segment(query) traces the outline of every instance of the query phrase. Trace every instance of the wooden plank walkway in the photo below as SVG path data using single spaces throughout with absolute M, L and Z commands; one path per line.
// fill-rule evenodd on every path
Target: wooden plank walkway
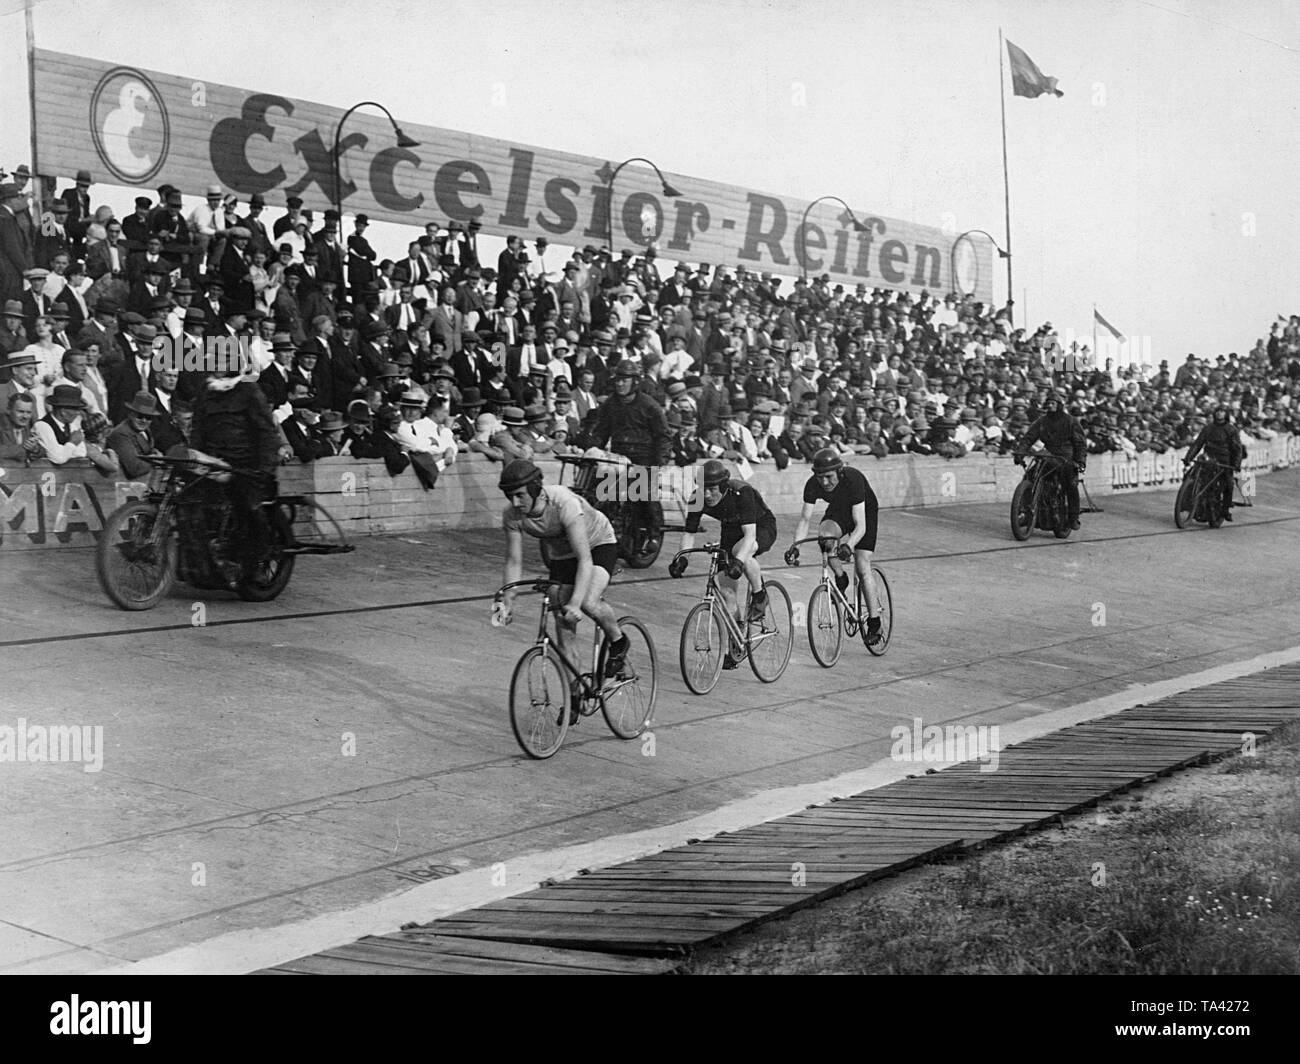
M 775 820 L 579 876 L 392 934 L 373 937 L 265 969 L 261 974 L 652 974 L 673 970 L 689 950 L 919 864 L 1022 834 L 1162 775 L 1239 751 L 1246 732 L 1260 737 L 1300 716 L 1300 664 L 1198 688 L 1001 750 L 997 772 L 981 772 L 977 761 L 918 776 Z

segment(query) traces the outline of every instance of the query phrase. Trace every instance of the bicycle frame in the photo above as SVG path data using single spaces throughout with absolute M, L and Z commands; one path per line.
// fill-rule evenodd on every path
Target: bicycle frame
M 706 553 L 710 555 L 710 564 L 701 601 L 713 604 L 722 618 L 729 637 L 733 644 L 742 648 L 744 653 L 748 654 L 755 643 L 774 634 L 760 631 L 756 638 L 751 626 L 748 634 L 743 630 L 730 609 L 721 608 L 725 603 L 717 579 L 719 568 L 719 561 L 722 551 L 720 544 L 714 543 L 702 547 L 679 551 L 674 560 L 696 553 Z M 739 582 L 737 582 L 737 605 L 739 605 Z
M 562 586 L 553 581 L 545 579 L 525 579 L 505 585 L 498 590 L 495 597 L 497 601 L 501 601 L 505 592 L 518 587 L 529 587 L 529 592 L 543 595 L 534 645 L 555 655 L 571 676 L 578 680 L 582 687 L 584 700 L 594 700 L 600 698 L 601 688 L 591 686 L 589 680 L 595 678 L 598 670 L 601 630 L 599 625 L 594 623 L 591 673 L 585 673 L 570 660 L 560 647 L 558 634 L 552 635 L 547 623 L 553 616 L 555 625 L 563 624 L 551 594 L 552 589 Z
M 841 592 L 834 578 L 834 571 L 829 562 L 830 552 L 820 550 L 822 567 L 821 582 L 827 589 L 829 595 L 838 602 L 844 614 L 859 626 L 865 625 L 865 619 L 858 616 L 856 603 L 851 604 L 845 594 Z M 813 536 L 796 541 L 793 545 L 796 549 L 805 543 L 816 543 L 820 546 L 822 536 Z M 850 589 L 854 588 L 854 583 L 858 578 L 856 562 L 852 566 L 852 576 L 850 582 Z M 870 567 L 874 572 L 874 563 Z
M 1189 508 L 1193 516 L 1193 520 L 1199 520 L 1195 516 L 1202 506 L 1212 500 L 1218 499 L 1216 493 L 1221 492 L 1224 478 L 1233 477 L 1233 467 L 1216 461 L 1201 453 L 1195 459 L 1185 475 L 1184 481 L 1194 478 L 1194 488 Z

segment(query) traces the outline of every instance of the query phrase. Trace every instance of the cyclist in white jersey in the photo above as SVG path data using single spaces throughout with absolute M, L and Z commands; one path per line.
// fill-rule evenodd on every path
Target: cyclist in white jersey
M 561 485 L 543 486 L 543 473 L 531 460 L 519 459 L 506 464 L 498 484 L 510 504 L 503 512 L 502 525 L 508 539 L 503 585 L 520 580 L 523 566 L 523 533 L 539 539 L 551 580 L 559 584 L 555 599 L 561 622 L 557 629 L 561 653 L 573 661 L 570 649 L 574 631 L 584 613 L 596 622 L 611 642 L 605 670 L 606 677 L 616 677 L 624 670 L 629 644 L 611 607 L 603 601 L 603 594 L 616 570 L 618 558 L 617 538 L 608 519 L 573 491 Z M 507 592 L 493 620 L 499 624 L 509 624 L 516 591 Z

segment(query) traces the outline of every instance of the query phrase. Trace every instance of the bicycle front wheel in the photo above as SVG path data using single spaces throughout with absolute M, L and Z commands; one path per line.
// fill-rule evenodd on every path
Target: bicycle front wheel
M 1174 510 L 1174 519 L 1177 528 L 1184 529 L 1192 522 L 1196 490 L 1195 477 L 1191 476 L 1184 479 L 1177 492 Z
M 523 751 L 531 758 L 544 759 L 553 756 L 563 743 L 569 725 L 570 691 L 565 672 L 558 659 L 541 646 L 534 646 L 525 652 L 515 667 L 510 686 L 510 720 L 515 737 Z
M 97 544 L 96 569 L 101 588 L 114 604 L 124 610 L 139 611 L 151 608 L 166 594 L 172 583 L 175 560 L 174 529 L 169 514 L 164 516 L 155 502 L 134 502 L 119 508 L 108 517 Z
M 880 641 L 874 644 L 867 642 L 868 634 L 864 626 L 862 634 L 864 643 L 870 653 L 876 656 L 883 656 L 887 650 L 891 640 L 894 615 L 891 592 L 885 574 L 880 570 L 873 567 L 872 575 L 876 583 L 880 607 Z M 866 605 L 865 594 L 860 590 L 859 606 L 862 616 L 866 617 Z
M 793 633 L 793 615 L 790 597 L 785 588 L 778 582 L 768 580 L 764 585 L 767 592 L 767 607 L 761 625 L 748 624 L 749 659 L 752 670 L 760 682 L 771 683 L 778 679 L 786 669 L 792 651 Z
M 1032 532 L 1034 524 L 1033 492 L 1031 482 L 1023 478 L 1015 489 L 1011 505 L 1011 527 L 1014 538 L 1018 541 L 1027 540 Z
M 729 640 L 718 608 L 712 602 L 699 602 L 687 615 L 680 638 L 679 659 L 683 680 L 690 691 L 697 695 L 705 695 L 715 687 L 720 675 Z
M 617 737 L 627 740 L 638 737 L 650 724 L 657 694 L 657 656 L 652 637 L 642 623 L 628 615 L 617 621 L 630 644 L 625 666 L 618 676 L 605 679 L 601 693 L 601 706 L 607 725 Z M 597 664 L 602 676 L 608 651 L 608 640 L 604 640 Z
M 237 594 L 246 601 L 261 602 L 273 600 L 287 587 L 293 571 L 296 557 L 286 552 L 293 542 L 292 527 L 287 513 L 277 505 L 268 516 L 268 533 L 269 545 L 266 555 L 247 564 L 245 577 L 236 587 Z
M 839 658 L 842 649 L 843 633 L 839 603 L 833 599 L 826 585 L 822 583 L 813 589 L 808 605 L 807 626 L 811 650 L 814 658 L 822 667 L 829 668 L 835 665 Z

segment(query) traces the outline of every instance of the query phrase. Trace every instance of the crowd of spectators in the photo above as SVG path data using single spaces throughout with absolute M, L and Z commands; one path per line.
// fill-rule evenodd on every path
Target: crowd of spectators
M 1063 351 L 1050 321 L 1032 330 L 1012 327 L 1011 312 L 967 297 L 832 285 L 828 275 L 793 282 L 726 264 L 660 263 L 655 251 L 586 246 L 560 256 L 546 240 L 511 236 L 492 266 L 479 261 L 477 223 L 430 223 L 397 259 L 381 259 L 366 238 L 368 218 L 358 214 L 345 238 L 337 212 L 325 211 L 319 227 L 296 197 L 269 223 L 261 195 L 244 204 L 212 185 L 203 205 L 185 214 L 180 192 L 165 184 L 125 219 L 90 203 L 91 175 L 83 170 L 35 224 L 22 168 L 0 183 L 0 461 L 29 463 L 87 457 L 104 471 L 139 475 L 139 448 L 183 445 L 204 373 L 156 368 L 151 356 L 163 341 L 198 350 L 212 336 L 240 340 L 284 438 L 284 458 L 305 462 L 331 455 L 383 458 L 394 476 L 410 465 L 427 488 L 460 453 L 477 452 L 492 460 L 580 452 L 617 366 L 636 365 L 641 389 L 666 407 L 674 460 L 683 466 L 713 455 L 744 465 L 806 463 L 820 447 L 873 456 L 1003 454 L 1015 449 L 1053 388 L 1083 425 L 1089 453 L 1162 452 L 1190 444 L 1216 406 L 1225 405 L 1247 441 L 1300 430 L 1300 315 L 1278 320 L 1244 355 L 1189 356 L 1175 370 L 1096 364 L 1090 351 Z

